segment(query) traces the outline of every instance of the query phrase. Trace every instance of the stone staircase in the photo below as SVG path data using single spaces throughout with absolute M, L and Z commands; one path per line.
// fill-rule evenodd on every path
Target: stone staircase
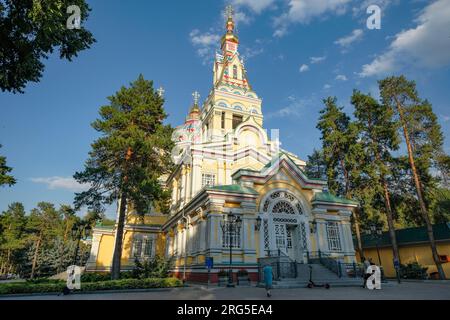
M 328 284 L 332 287 L 336 287 L 353 286 L 357 287 L 362 285 L 364 279 L 357 277 L 349 277 L 347 273 L 343 273 L 340 278 L 336 273 L 319 263 L 313 263 L 307 264 L 290 262 L 289 272 L 282 272 L 279 276 L 274 269 L 275 277 L 273 284 L 273 288 L 305 288 L 309 284 L 310 274 L 310 270 L 312 270 L 312 280 L 314 283 L 319 285 L 324 284 Z M 264 287 L 264 283 L 260 282 L 257 286 Z M 279 261 L 282 265 L 284 262 L 282 257 Z M 296 270 L 291 270 L 296 267 Z
M 273 282 L 273 288 L 305 288 L 309 284 L 310 272 L 310 267 L 312 267 L 312 279 L 315 284 L 328 284 L 332 287 L 338 287 L 355 286 L 357 287 L 362 285 L 363 280 L 359 278 L 352 278 L 345 276 L 339 278 L 336 274 L 320 264 L 297 264 L 297 278 L 281 278 L 278 280 Z M 263 286 L 265 284 L 260 284 Z

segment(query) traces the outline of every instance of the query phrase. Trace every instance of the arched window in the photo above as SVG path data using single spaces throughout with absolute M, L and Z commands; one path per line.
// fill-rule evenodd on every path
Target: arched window
M 274 213 L 293 214 L 295 214 L 295 212 L 292 206 L 286 201 L 281 201 L 277 203 L 276 203 L 273 208 L 272 211 Z
M 233 65 L 233 79 L 238 79 L 238 67 L 235 65 Z

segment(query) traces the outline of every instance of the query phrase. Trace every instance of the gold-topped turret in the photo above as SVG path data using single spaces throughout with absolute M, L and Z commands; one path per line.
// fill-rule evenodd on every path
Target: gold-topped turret
M 227 41 L 237 44 L 239 43 L 239 39 L 238 38 L 234 33 L 235 25 L 233 17 L 234 13 L 234 8 L 230 5 L 228 6 L 227 6 L 225 11 L 226 25 L 226 33 L 222 38 L 221 45 L 222 43 L 222 50 L 226 50 L 225 45 Z

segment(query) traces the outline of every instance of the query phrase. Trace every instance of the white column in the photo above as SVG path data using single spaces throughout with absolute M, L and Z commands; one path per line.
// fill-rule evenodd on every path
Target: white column
M 192 193 L 192 197 L 194 197 L 201 188 L 201 163 L 201 159 L 198 155 L 193 157 L 192 176 L 192 188 L 191 186 Z
M 191 193 L 192 181 L 192 167 L 188 165 L 188 169 L 186 175 L 186 182 L 185 203 L 189 202 L 190 201 L 192 197 Z

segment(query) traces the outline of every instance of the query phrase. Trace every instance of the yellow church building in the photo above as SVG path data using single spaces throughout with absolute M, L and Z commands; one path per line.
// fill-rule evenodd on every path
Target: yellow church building
M 304 171 L 306 163 L 295 155 L 280 148 L 277 130 L 272 130 L 270 134 L 265 130 L 262 100 L 252 87 L 244 63 L 239 54 L 239 40 L 235 33 L 234 21 L 230 11 L 226 25 L 226 32 L 221 41 L 221 52 L 216 54 L 213 69 L 213 85 L 204 103 L 200 105 L 198 93 L 194 93 L 194 101 L 184 124 L 176 128 L 173 138 L 176 144 L 173 154 L 175 169 L 163 182 L 173 191 L 169 216 L 154 212 L 147 213 L 142 221 L 131 209 L 126 219 L 121 266 L 123 270 L 133 269 L 135 258 L 148 259 L 158 255 L 173 259 L 173 274 L 189 281 L 208 281 L 207 261 L 214 261 L 209 274 L 212 283 L 217 281 L 219 272 L 230 268 L 230 259 L 233 271 L 246 270 L 253 281 L 258 279 L 258 269 L 264 258 L 273 257 L 298 264 L 305 264 L 319 252 L 330 259 L 350 264 L 356 261 L 350 219 L 358 203 L 328 193 L 326 181 L 308 178 Z M 87 271 L 110 271 L 114 247 L 115 227 L 96 227 L 93 234 L 91 254 L 86 267 Z

